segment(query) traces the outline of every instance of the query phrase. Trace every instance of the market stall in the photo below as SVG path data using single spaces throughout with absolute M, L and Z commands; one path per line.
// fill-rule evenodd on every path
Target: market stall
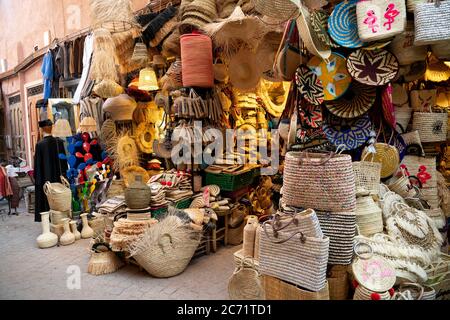
M 66 140 L 67 153 L 59 150 L 59 158 L 69 163 L 61 183 L 47 183 L 44 188 L 51 211 L 41 213 L 44 233 L 37 240 L 41 248 L 74 243 L 79 238 L 92 239 L 89 273 L 103 274 L 117 271 L 124 263 L 135 263 L 154 277 L 171 277 L 183 272 L 195 256 L 217 252 L 219 245 L 244 245 L 235 255 L 236 270 L 228 284 L 232 299 L 365 300 L 448 299 L 450 260 L 448 253 L 448 218 L 450 214 L 448 123 L 450 104 L 450 1 L 442 1 L 308 1 L 280 0 L 222 1 L 209 0 L 151 1 L 145 9 L 134 13 L 129 1 L 94 0 L 90 2 L 92 33 L 86 37 L 93 49 L 84 51 L 82 78 L 75 96 L 77 133 L 59 119 L 53 134 Z

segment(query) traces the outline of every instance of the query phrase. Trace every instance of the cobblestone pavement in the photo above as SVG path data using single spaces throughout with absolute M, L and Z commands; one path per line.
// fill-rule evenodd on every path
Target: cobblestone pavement
M 22 213 L 17 216 L 0 216 L 0 299 L 61 299 L 65 300 L 78 299 L 114 299 L 135 300 L 139 299 L 156 300 L 162 299 L 179 300 L 193 300 L 200 299 L 211 300 L 228 299 L 227 288 L 228 280 L 234 269 L 233 254 L 239 247 L 220 247 L 217 253 L 194 259 L 185 272 L 178 276 L 168 279 L 158 279 L 150 277 L 145 271 L 139 271 L 138 267 L 129 265 L 112 274 L 99 276 L 94 276 L 87 273 L 89 240 L 80 240 L 70 246 L 45 249 L 39 249 L 36 244 L 36 238 L 41 232 L 41 227 L 39 223 L 35 223 L 32 214 Z M 67 286 L 68 279 L 67 268 L 74 265 L 81 269 L 81 289 L 70 290 Z

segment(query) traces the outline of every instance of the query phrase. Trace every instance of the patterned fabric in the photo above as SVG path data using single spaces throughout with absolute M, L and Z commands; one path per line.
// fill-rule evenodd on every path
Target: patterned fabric
M 367 112 L 373 105 L 375 101 L 376 97 L 376 88 L 361 84 L 357 82 L 353 82 L 349 90 L 345 93 L 343 97 L 335 101 L 330 102 L 326 103 L 326 106 L 330 112 L 339 117 L 344 118 L 355 118 L 360 116 Z
M 394 128 L 396 127 L 395 109 L 394 108 L 392 93 L 393 93 L 393 89 L 391 84 L 389 84 L 383 89 L 382 96 L 382 105 L 384 118 L 391 127 Z
M 333 52 L 328 63 L 316 56 L 311 59 L 308 63 L 308 67 L 316 74 L 323 85 L 324 95 L 324 100 L 328 101 L 335 100 L 344 94 L 350 86 L 351 78 L 347 70 L 345 58 L 341 55 Z
M 339 118 L 329 113 L 324 120 L 323 130 L 328 140 L 336 147 L 341 146 L 346 150 L 354 150 L 366 143 L 371 136 L 372 128 L 371 130 L 372 125 L 368 115 L 366 114 L 360 118 L 348 119 Z
M 353 48 L 359 48 L 363 46 L 364 42 L 359 38 L 358 31 L 356 11 L 356 6 L 357 0 L 352 0 L 348 1 L 343 1 L 337 5 L 335 7 L 328 21 L 329 31 L 331 37 L 335 42 L 344 47 Z
M 319 79 L 315 73 L 305 66 L 301 66 L 296 70 L 295 77 L 296 84 L 298 90 L 302 97 L 309 102 L 315 105 L 319 105 L 323 103 L 324 99 L 323 87 L 322 83 Z
M 333 41 L 332 41 L 329 35 L 327 30 L 328 28 L 328 19 L 329 17 L 327 13 L 323 10 L 316 10 L 311 13 L 310 19 L 311 21 L 311 25 L 319 40 L 324 43 L 324 44 L 333 48 L 336 48 L 340 46 Z
M 347 60 L 347 69 L 351 76 L 357 81 L 368 85 L 377 86 L 381 86 L 386 84 L 393 80 L 396 77 L 399 70 L 399 63 L 395 56 L 386 50 L 370 51 L 360 49 L 350 54 Z

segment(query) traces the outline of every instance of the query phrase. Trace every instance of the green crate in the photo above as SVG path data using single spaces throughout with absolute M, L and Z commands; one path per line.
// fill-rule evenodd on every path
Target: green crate
M 187 198 L 189 199 L 182 200 L 176 203 L 175 207 L 178 209 L 185 209 L 189 208 L 192 202 L 192 200 L 191 198 Z M 163 207 L 156 210 L 152 211 L 152 217 L 157 219 L 159 217 L 167 213 L 168 211 L 168 207 Z
M 213 173 L 206 173 L 206 185 L 217 185 L 224 191 L 228 191 L 230 192 L 238 190 L 250 185 L 253 183 L 255 177 L 255 173 L 260 171 L 257 169 L 253 169 L 240 174 L 236 174 L 220 173 L 219 174 Z

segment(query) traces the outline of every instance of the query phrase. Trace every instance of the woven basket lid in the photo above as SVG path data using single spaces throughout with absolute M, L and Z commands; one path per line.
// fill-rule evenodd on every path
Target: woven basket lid
M 367 113 L 361 117 L 352 119 L 338 118 L 330 113 L 324 118 L 323 130 L 328 140 L 336 147 L 341 146 L 346 150 L 353 150 L 365 144 L 370 138 L 372 131 L 372 124 Z
M 310 17 L 311 25 L 313 30 L 316 34 L 319 40 L 325 44 L 333 48 L 336 48 L 340 46 L 334 42 L 330 37 L 328 31 L 328 22 L 329 16 L 326 11 L 322 10 L 316 10 L 311 13 Z
M 324 99 L 323 85 L 322 82 L 316 74 L 310 69 L 303 65 L 296 69 L 295 80 L 299 94 L 303 97 L 310 103 L 314 105 L 319 105 L 323 103 Z
M 324 100 L 326 101 L 335 100 L 342 96 L 346 92 L 350 85 L 352 80 L 346 68 L 346 61 L 344 57 L 337 53 L 332 53 L 328 63 L 316 56 L 313 57 L 308 63 L 308 67 L 317 75 L 323 86 L 324 92 Z
M 352 263 L 352 270 L 356 280 L 365 288 L 375 292 L 386 292 L 394 286 L 396 281 L 396 274 L 395 270 L 387 260 L 379 256 L 373 256 L 373 253 L 363 253 L 359 251 L 359 246 L 368 246 L 372 251 L 372 249 L 369 245 L 358 243 L 355 247 L 355 253 L 359 257 Z
M 336 5 L 332 13 L 329 18 L 328 22 L 329 32 L 332 39 L 338 44 L 344 47 L 351 48 L 359 48 L 363 46 L 364 42 L 359 38 L 357 22 L 356 9 L 357 0 L 352 0 L 348 1 L 343 1 Z
M 356 81 L 373 86 L 382 86 L 392 81 L 397 76 L 399 69 L 399 63 L 395 56 L 386 50 L 364 50 L 360 49 L 350 54 L 347 60 L 347 68 L 349 73 Z
M 376 99 L 376 88 L 368 86 L 357 82 L 353 82 L 350 87 L 344 95 L 340 98 L 338 100 L 327 102 L 326 106 L 330 112 L 339 117 L 344 118 L 355 118 L 360 116 L 367 112 L 373 105 Z

